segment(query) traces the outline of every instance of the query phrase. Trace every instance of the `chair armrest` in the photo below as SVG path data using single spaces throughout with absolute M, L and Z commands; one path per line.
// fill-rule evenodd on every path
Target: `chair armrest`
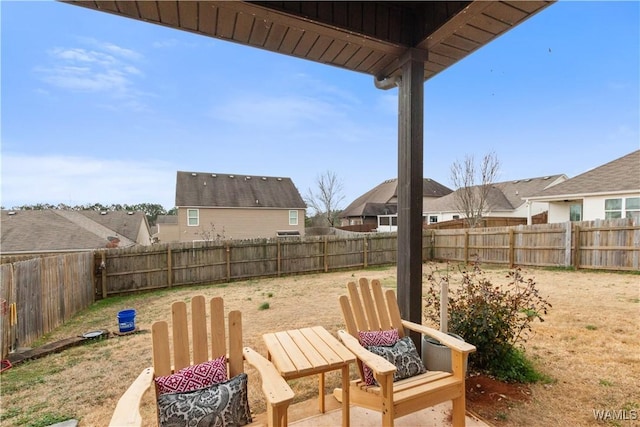
M 402 320 L 403 326 L 409 329 L 428 336 L 437 340 L 444 345 L 455 351 L 467 354 L 476 351 L 476 347 L 471 344 L 465 342 L 457 339 L 447 334 L 432 328 L 423 325 L 408 321 Z
M 366 348 L 361 345 L 359 341 L 345 330 L 339 330 L 338 335 L 344 345 L 360 360 L 370 368 L 374 372 L 374 376 L 381 375 L 392 375 L 397 369 L 395 365 L 384 358 L 367 350 Z
M 278 372 L 273 363 L 249 347 L 243 347 L 243 353 L 244 359 L 257 370 L 261 377 L 262 381 L 262 389 L 269 405 L 278 406 L 289 402 L 293 399 L 294 394 L 284 378 Z
M 141 373 L 120 398 L 114 411 L 109 425 L 114 427 L 127 426 L 142 426 L 142 418 L 140 412 L 140 404 L 143 396 L 150 387 L 153 381 L 153 367 L 147 367 Z

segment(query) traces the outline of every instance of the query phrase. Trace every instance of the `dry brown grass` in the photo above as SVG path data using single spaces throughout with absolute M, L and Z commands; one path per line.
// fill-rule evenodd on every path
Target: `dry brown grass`
M 390 268 L 256 280 L 159 292 L 134 296 L 98 304 L 49 336 L 42 344 L 101 328 L 117 330 L 116 316 L 119 310 L 132 307 L 137 310 L 136 323 L 144 332 L 85 345 L 16 366 L 2 375 L 1 401 L 3 425 L 27 425 L 47 418 L 47 414 L 69 415 L 79 419 L 82 426 L 107 425 L 119 396 L 144 367 L 151 365 L 149 332 L 152 321 L 168 318 L 170 302 L 190 299 L 192 295 L 223 296 L 227 310 L 240 309 L 243 314 L 245 344 L 265 355 L 262 333 L 321 324 L 333 333 L 344 326 L 336 297 L 345 292 L 345 282 L 361 277 L 378 278 L 387 286 L 395 286 L 395 266 Z M 640 410 L 640 345 L 637 338 L 640 321 L 640 276 L 614 273 L 554 271 L 530 269 L 524 271 L 525 277 L 534 277 L 542 294 L 548 297 L 553 306 L 545 322 L 535 324 L 536 335 L 526 345 L 527 354 L 534 360 L 537 368 L 553 379 L 552 383 L 532 385 L 532 402 L 515 404 L 496 421 L 502 424 L 538 426 L 561 425 L 587 426 L 595 424 L 593 409 Z M 316 378 L 291 381 L 298 402 L 309 399 L 317 394 Z M 250 390 L 251 407 L 256 413 L 265 410 L 258 382 L 253 380 Z M 155 426 L 155 408 L 151 391 L 144 400 L 143 415 Z M 506 268 L 483 268 L 496 283 L 504 283 Z M 327 375 L 327 392 L 340 383 L 337 372 Z M 260 310 L 259 305 L 269 302 L 269 309 Z

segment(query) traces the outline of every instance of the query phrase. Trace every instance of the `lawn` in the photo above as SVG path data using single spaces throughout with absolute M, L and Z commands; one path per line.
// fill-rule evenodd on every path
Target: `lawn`
M 91 342 L 12 367 L 0 377 L 1 412 L 0 421 L 3 426 L 42 426 L 69 418 L 79 419 L 81 426 L 105 426 L 120 395 L 142 370 L 151 364 L 150 324 L 157 319 L 169 319 L 171 301 L 190 299 L 192 295 L 223 296 L 227 310 L 242 310 L 245 344 L 265 355 L 265 348 L 261 337 L 265 332 L 320 325 L 334 333 L 344 326 L 337 297 L 345 292 L 345 284 L 360 277 L 377 278 L 388 288 L 396 285 L 395 267 L 275 278 L 168 290 L 100 301 L 36 344 L 41 345 L 98 329 L 118 330 L 116 316 L 121 309 L 136 308 L 136 325 L 141 329 L 141 333 Z M 640 275 L 609 272 L 592 272 L 537 269 L 523 269 L 524 276 L 533 278 L 541 292 L 553 305 L 544 322 L 534 324 L 535 335 L 526 345 L 526 352 L 538 370 L 546 375 L 546 381 L 522 388 L 525 398 L 513 399 L 507 395 L 493 408 L 469 403 L 469 407 L 494 424 L 539 426 L 560 425 L 632 425 L 640 409 L 640 344 L 638 334 L 640 323 Z M 317 379 L 309 378 L 291 381 L 298 402 L 312 398 L 317 394 Z M 250 405 L 256 413 L 264 411 L 259 381 L 250 383 Z M 506 283 L 507 268 L 485 266 L 485 270 L 495 284 Z M 143 415 L 155 426 L 155 408 L 152 391 L 144 398 Z M 339 384 L 339 374 L 327 374 L 327 393 Z M 597 423 L 593 411 L 609 411 L 607 421 Z

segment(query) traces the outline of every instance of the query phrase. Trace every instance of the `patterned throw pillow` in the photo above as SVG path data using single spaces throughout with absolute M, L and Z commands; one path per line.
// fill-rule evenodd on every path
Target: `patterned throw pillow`
M 169 393 L 186 392 L 199 389 L 223 382 L 228 380 L 225 355 L 216 359 L 184 368 L 173 374 L 155 378 L 158 395 Z
M 364 347 L 377 346 L 393 346 L 399 339 L 398 329 L 390 329 L 392 330 L 376 331 L 358 331 L 360 344 Z M 372 370 L 365 364 L 363 364 L 363 371 L 365 384 L 370 385 L 375 385 L 376 383 Z
M 242 373 L 225 382 L 213 385 L 209 387 L 184 393 L 172 393 L 159 396 L 158 400 L 159 422 L 160 427 L 182 427 L 191 426 L 204 427 L 243 426 L 252 422 L 248 401 L 247 384 L 247 373 Z
M 421 358 L 411 338 L 409 337 L 403 337 L 392 346 L 371 346 L 366 349 L 384 358 L 395 365 L 397 369 L 394 375 L 394 381 L 396 381 L 426 372 L 426 370 Z

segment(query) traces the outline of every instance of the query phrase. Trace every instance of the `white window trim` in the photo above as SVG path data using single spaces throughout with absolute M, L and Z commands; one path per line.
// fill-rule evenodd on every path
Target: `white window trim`
M 186 222 L 188 227 L 195 227 L 199 226 L 199 209 L 187 209 L 187 220 Z M 195 211 L 196 213 L 196 224 L 190 224 L 190 218 L 189 214 L 191 211 Z
M 297 210 L 289 210 L 288 216 L 289 214 L 288 221 L 290 226 L 297 226 L 299 221 L 299 217 L 298 212 Z M 292 213 L 296 214 L 295 215 L 295 221 L 292 221 Z

